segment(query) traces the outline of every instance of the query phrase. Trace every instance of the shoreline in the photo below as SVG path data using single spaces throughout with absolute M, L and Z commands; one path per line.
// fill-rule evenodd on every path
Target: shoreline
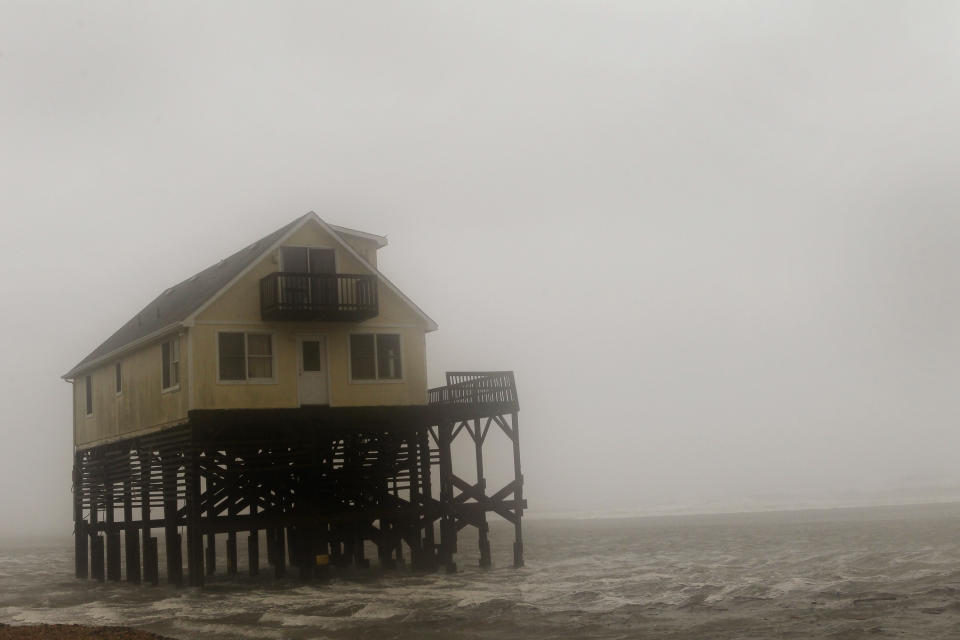
M 892 509 L 918 509 L 944 507 L 960 507 L 960 497 L 952 496 L 941 500 L 911 501 L 901 502 L 897 501 L 869 503 L 812 503 L 787 506 L 749 507 L 737 508 L 732 506 L 715 510 L 700 509 L 652 510 L 616 510 L 589 512 L 579 511 L 563 511 L 525 512 L 523 517 L 531 521 L 590 521 L 660 519 L 677 518 L 755 516 L 797 514 L 807 514 L 819 512 L 830 513 Z
M 0 640 L 174 640 L 174 639 L 149 632 L 124 626 L 95 626 L 75 624 L 37 624 L 11 625 L 0 623 Z

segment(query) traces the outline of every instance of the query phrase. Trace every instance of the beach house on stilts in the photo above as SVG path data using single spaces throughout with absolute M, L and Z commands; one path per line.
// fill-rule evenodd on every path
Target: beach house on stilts
M 491 563 L 486 514 L 495 512 L 515 525 L 514 564 L 523 565 L 521 519 L 525 505 L 520 464 L 517 392 L 512 371 L 448 373 L 445 387 L 427 389 L 425 336 L 438 326 L 377 269 L 377 252 L 388 243 L 384 237 L 329 224 L 310 212 L 162 293 L 63 376 L 73 387 L 73 499 L 77 577 L 158 583 L 161 532 L 167 582 L 183 584 L 185 560 L 189 585 L 202 585 L 224 557 L 226 573 L 259 573 L 261 547 L 278 577 L 290 566 L 304 579 L 345 566 L 369 567 L 363 546 L 375 547 L 380 566 L 395 567 L 406 549 L 414 569 L 455 568 L 458 532 L 467 526 L 477 529 L 481 564 Z M 504 488 L 488 491 L 483 470 L 484 441 L 490 428 L 502 430 L 511 440 L 515 475 Z M 473 439 L 477 472 L 455 470 L 450 446 L 457 437 Z M 238 562 L 238 536 L 245 536 L 246 563 Z

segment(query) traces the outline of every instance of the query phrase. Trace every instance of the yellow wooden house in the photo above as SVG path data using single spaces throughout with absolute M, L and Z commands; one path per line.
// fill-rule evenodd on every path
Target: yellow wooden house
M 167 580 L 183 584 L 181 531 L 185 530 L 189 584 L 201 586 L 217 565 L 217 535 L 224 535 L 227 573 L 239 571 L 237 534 L 247 533 L 248 571 L 256 576 L 262 543 L 278 577 L 284 574 L 287 559 L 307 578 L 318 572 L 313 559 L 325 566 L 367 566 L 364 545 L 375 544 L 381 566 L 397 566 L 405 544 L 415 568 L 454 567 L 458 531 L 468 525 L 477 528 L 481 565 L 491 564 L 486 513 L 495 512 L 515 525 L 514 564 L 523 564 L 521 521 L 524 505 L 519 456 L 518 402 L 512 371 L 448 373 L 446 386 L 427 389 L 425 335 L 438 325 L 378 269 L 377 251 L 387 245 L 386 237 L 329 224 L 312 211 L 161 293 L 65 375 L 73 388 L 74 506 L 77 576 L 119 580 L 124 566 L 129 581 L 159 581 L 157 528 L 163 528 Z M 492 495 L 485 486 L 482 451 L 489 429 L 502 430 L 512 442 L 515 478 Z M 476 482 L 468 482 L 456 474 L 451 445 L 460 433 L 468 434 L 475 446 Z
M 438 328 L 436 323 L 377 269 L 377 251 L 388 244 L 385 237 L 328 224 L 312 211 L 162 293 L 65 375 L 73 384 L 75 447 L 83 448 L 184 423 L 192 409 L 294 408 L 308 405 L 351 406 L 424 405 L 427 401 L 425 334 Z

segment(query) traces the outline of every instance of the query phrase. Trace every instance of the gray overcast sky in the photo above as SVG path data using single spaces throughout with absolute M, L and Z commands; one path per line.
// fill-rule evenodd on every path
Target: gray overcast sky
M 960 138 L 960 10 L 954 2 L 442 2 L 366 3 L 344 2 L 0 2 L 0 326 L 6 365 L 0 395 L 4 412 L 0 475 L 4 528 L 70 531 L 70 394 L 60 376 L 161 290 L 311 209 L 331 222 L 390 236 L 380 258 L 384 272 L 435 318 L 442 328 L 428 338 L 431 383 L 440 384 L 445 369 L 515 368 L 519 380 L 526 489 L 533 511 L 744 507 L 960 495 L 958 383 L 960 300 L 960 189 L 955 176 Z M 27 525 L 10 519 L 11 510 L 34 513 Z

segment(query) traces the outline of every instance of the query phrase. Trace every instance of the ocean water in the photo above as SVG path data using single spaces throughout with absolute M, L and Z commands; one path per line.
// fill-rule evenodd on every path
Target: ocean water
M 461 533 L 458 574 L 363 571 L 325 584 L 213 577 L 204 590 L 103 584 L 73 579 L 72 543 L 0 543 L 0 622 L 11 624 L 46 622 L 131 625 L 175 638 L 381 639 L 630 638 L 708 639 L 741 638 L 960 638 L 960 504 L 751 514 L 590 520 L 526 520 L 526 568 L 511 568 L 511 529 L 492 525 L 494 569 L 476 568 L 476 539 L 467 528 Z

